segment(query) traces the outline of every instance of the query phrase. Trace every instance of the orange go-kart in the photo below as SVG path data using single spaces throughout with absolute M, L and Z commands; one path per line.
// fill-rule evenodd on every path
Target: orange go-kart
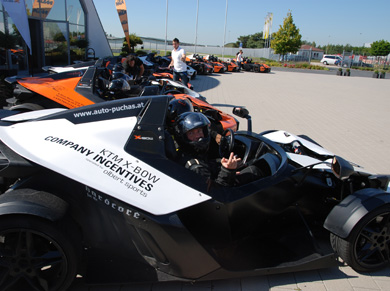
M 235 131 L 238 129 L 238 123 L 235 118 L 219 110 L 207 103 L 205 98 L 198 93 L 186 87 L 179 82 L 173 81 L 165 72 L 158 76 L 145 77 L 141 84 L 137 85 L 130 82 L 130 89 L 124 92 L 120 95 L 114 95 L 110 90 L 110 72 L 106 66 L 95 65 L 87 68 L 74 71 L 50 74 L 42 77 L 31 77 L 18 79 L 14 80 L 14 97 L 6 100 L 7 104 L 6 108 L 14 111 L 25 112 L 53 108 L 67 108 L 71 109 L 93 104 L 117 99 L 130 98 L 149 96 L 172 95 L 176 98 L 186 98 L 190 100 L 196 111 L 207 113 L 212 112 L 215 118 L 220 125 L 220 130 L 231 129 Z M 11 82 L 10 78 L 6 81 Z

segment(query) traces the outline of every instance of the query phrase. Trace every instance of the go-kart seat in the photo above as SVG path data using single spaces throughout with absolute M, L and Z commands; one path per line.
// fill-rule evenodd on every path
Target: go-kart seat
M 109 85 L 109 81 L 107 79 L 100 77 L 98 77 L 97 82 L 97 84 L 98 90 L 100 94 L 104 94 L 106 91 Z
M 267 176 L 271 176 L 275 174 L 278 169 L 280 165 L 280 160 L 276 155 L 269 153 L 265 153 L 267 154 L 262 155 L 259 159 L 255 164 L 256 166 L 260 168 L 263 173 Z
M 160 91 L 159 93 L 159 87 L 157 86 L 153 86 L 154 85 L 150 86 L 144 86 L 144 87 L 140 95 L 141 96 L 152 96 L 159 95 Z

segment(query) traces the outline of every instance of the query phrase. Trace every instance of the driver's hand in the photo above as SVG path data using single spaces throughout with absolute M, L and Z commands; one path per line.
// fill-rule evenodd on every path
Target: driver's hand
M 222 166 L 228 169 L 233 170 L 237 168 L 239 163 L 240 161 L 241 163 L 241 158 L 236 157 L 232 151 L 228 159 L 223 157 L 221 160 L 221 162 Z

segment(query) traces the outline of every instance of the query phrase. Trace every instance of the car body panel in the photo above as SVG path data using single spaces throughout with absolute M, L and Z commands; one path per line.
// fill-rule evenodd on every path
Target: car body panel
M 116 110 L 128 111 L 128 117 L 85 123 L 79 123 L 75 124 L 61 117 L 61 113 L 52 115 L 50 120 L 40 120 L 33 123 L 19 123 L 12 126 L 0 128 L 2 141 L 23 157 L 54 171 L 60 173 L 92 188 L 100 189 L 104 192 L 136 207 L 157 215 L 167 214 L 211 198 L 180 183 L 176 183 L 176 192 L 170 191 L 171 178 L 144 163 L 128 153 L 124 149 L 129 138 L 134 139 L 146 145 L 160 137 L 149 134 L 142 136 L 135 134 L 131 135 L 137 122 L 135 114 L 139 112 L 148 102 L 144 99 L 125 104 L 116 102 L 93 108 L 73 112 L 74 116 L 83 116 L 87 114 L 97 115 L 112 114 Z M 22 146 L 27 140 L 30 146 L 26 148 Z M 181 199 L 175 198 L 177 192 L 181 193 Z M 44 161 L 39 157 L 45 156 Z M 89 132 L 87 137 L 84 132 Z

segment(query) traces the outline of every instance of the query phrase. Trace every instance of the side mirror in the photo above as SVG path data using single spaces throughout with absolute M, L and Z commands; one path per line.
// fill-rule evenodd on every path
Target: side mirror
M 349 178 L 355 171 L 353 167 L 349 162 L 342 158 L 338 156 L 334 156 L 332 163 L 332 171 L 336 177 L 342 180 Z
M 239 117 L 243 118 L 247 118 L 249 116 L 249 112 L 246 108 L 242 107 L 234 107 L 232 113 L 238 116 Z

